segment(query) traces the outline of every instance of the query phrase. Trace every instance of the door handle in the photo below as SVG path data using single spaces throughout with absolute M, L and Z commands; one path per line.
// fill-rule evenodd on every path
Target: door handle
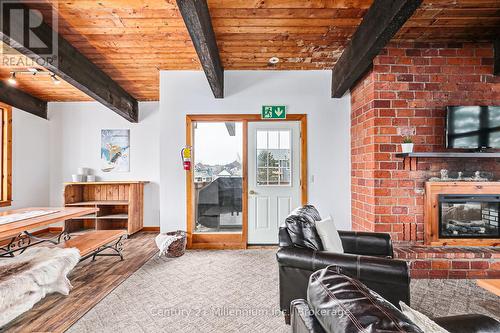
M 258 193 L 253 190 L 250 190 L 249 193 L 251 195 L 255 195 Z

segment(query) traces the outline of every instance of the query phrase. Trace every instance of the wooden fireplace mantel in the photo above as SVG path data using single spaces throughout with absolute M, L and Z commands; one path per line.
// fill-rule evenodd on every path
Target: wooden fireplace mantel
M 425 244 L 434 246 L 439 245 L 466 246 L 500 246 L 500 239 L 477 239 L 439 238 L 439 202 L 438 198 L 439 194 L 469 194 L 473 195 L 486 194 L 500 195 L 500 182 L 426 182 L 425 187 L 424 210 L 424 240 Z

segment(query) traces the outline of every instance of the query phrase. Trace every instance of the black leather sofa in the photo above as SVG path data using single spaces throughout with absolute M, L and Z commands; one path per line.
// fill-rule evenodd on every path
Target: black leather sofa
M 344 273 L 357 279 L 382 296 L 396 306 L 402 301 L 409 305 L 410 297 L 410 281 L 408 264 L 404 261 L 392 259 L 393 251 L 390 235 L 381 233 L 339 231 L 345 254 L 340 254 L 323 251 L 323 247 L 314 225 L 315 221 L 322 220 L 319 214 L 313 206 L 307 205 L 292 212 L 287 218 L 284 225 L 279 229 L 279 244 L 280 248 L 277 254 L 279 269 L 280 310 L 285 314 L 285 323 L 290 324 L 290 304 L 294 299 L 306 299 L 309 277 L 314 271 L 333 265 L 341 267 Z
M 398 309 L 357 281 L 342 274 L 337 267 L 330 266 L 313 274 L 308 289 L 308 301 L 300 298 L 291 302 L 291 324 L 293 333 L 351 333 L 392 332 L 423 333 L 422 329 L 417 326 L 408 318 L 401 313 Z M 487 333 L 500 332 L 500 323 L 494 319 L 483 315 L 467 315 L 433 318 L 434 322 L 451 333 Z

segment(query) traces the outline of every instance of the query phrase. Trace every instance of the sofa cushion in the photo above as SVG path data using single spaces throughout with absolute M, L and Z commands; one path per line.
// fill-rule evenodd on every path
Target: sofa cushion
M 285 223 L 288 233 L 293 244 L 295 246 L 303 248 L 310 248 L 319 251 L 323 250 L 321 239 L 318 234 L 314 223 L 321 220 L 321 217 L 315 207 L 311 205 L 305 205 L 305 206 L 298 208 L 291 212 L 289 216 L 286 218 Z
M 423 333 L 423 331 L 393 305 L 358 281 L 340 273 L 340 269 L 333 265 L 315 272 L 311 275 L 308 288 L 308 301 L 322 327 L 328 332 L 392 332 Z

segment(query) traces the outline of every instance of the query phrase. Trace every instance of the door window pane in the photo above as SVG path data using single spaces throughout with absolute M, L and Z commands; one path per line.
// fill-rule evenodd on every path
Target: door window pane
M 194 159 L 195 217 L 194 233 L 219 232 L 242 232 L 242 167 L 243 137 L 242 122 L 196 122 L 194 128 L 194 140 L 193 155 Z
M 257 184 L 260 185 L 267 185 L 268 181 L 268 168 L 258 168 L 257 171 Z
M 268 171 L 269 174 L 268 179 L 268 185 L 279 185 L 279 168 L 269 168 Z
M 268 151 L 264 149 L 262 149 L 257 151 L 257 166 L 260 167 L 267 167 L 268 165 Z
M 263 131 L 258 131 L 257 134 L 257 149 L 266 149 L 268 148 L 267 139 L 267 132 Z
M 262 186 L 291 186 L 291 132 L 288 130 L 257 130 L 257 185 Z M 267 167 L 267 173 L 265 170 Z
M 268 131 L 268 149 L 278 149 L 279 147 L 279 132 L 277 131 Z
M 291 185 L 291 170 L 288 168 L 280 168 L 280 184 L 283 185 Z
M 290 131 L 280 131 L 280 139 L 279 148 L 282 149 L 290 149 Z
M 267 151 L 268 157 L 268 166 L 271 167 L 278 167 L 280 162 L 279 159 L 279 150 L 275 149 L 271 150 L 269 150 Z

